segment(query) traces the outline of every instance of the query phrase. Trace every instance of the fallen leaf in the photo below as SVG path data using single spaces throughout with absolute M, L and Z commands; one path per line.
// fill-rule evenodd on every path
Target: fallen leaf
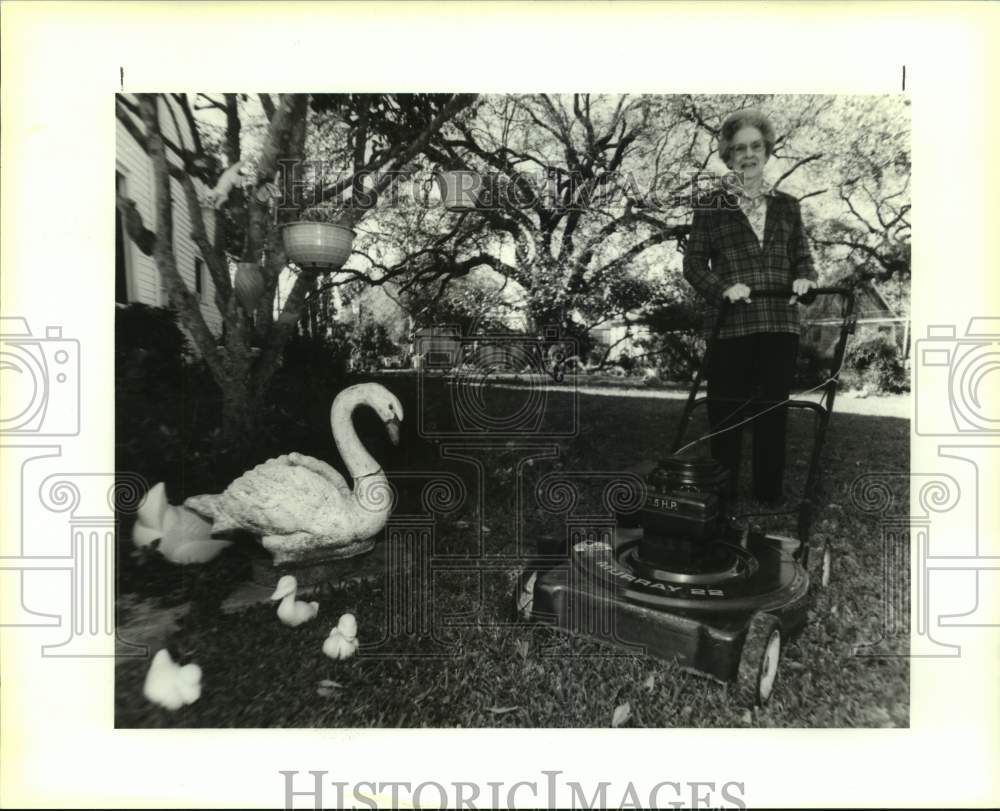
M 746 725 L 750 725 L 752 722 L 752 715 L 750 710 L 744 710 L 741 717 L 741 722 Z
M 516 644 L 516 648 L 518 652 L 522 658 L 526 658 L 528 655 L 530 647 L 528 642 L 525 640 L 519 640 Z
M 655 683 L 655 678 L 653 674 L 650 674 L 644 681 L 643 685 L 647 691 L 653 691 Z
M 318 682 L 318 687 L 333 688 L 342 688 L 343 685 L 335 681 L 328 679 L 323 679 Z
M 613 714 L 611 724 L 612 728 L 617 728 L 627 721 L 631 715 L 631 710 L 630 703 L 627 702 L 616 707 Z
M 520 709 L 520 706 L 509 706 L 507 707 L 495 707 L 489 708 L 488 712 L 495 715 L 501 715 L 509 713 Z

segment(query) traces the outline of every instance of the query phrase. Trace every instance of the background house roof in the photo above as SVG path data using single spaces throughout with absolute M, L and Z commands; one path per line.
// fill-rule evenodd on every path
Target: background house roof
M 855 301 L 855 314 L 858 319 L 891 320 L 899 317 L 882 295 L 869 281 L 860 284 L 854 283 Z M 832 296 L 821 296 L 804 311 L 804 319 L 811 323 L 830 321 L 840 323 L 840 297 Z M 825 286 L 848 286 L 852 283 L 845 278 L 840 281 L 831 281 Z

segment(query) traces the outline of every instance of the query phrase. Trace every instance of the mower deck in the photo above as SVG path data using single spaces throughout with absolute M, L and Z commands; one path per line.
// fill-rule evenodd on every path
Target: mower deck
M 726 681 L 737 676 L 744 640 L 754 618 L 762 613 L 775 618 L 785 639 L 805 625 L 809 576 L 794 558 L 797 541 L 759 533 L 731 530 L 714 544 L 713 559 L 697 571 L 671 571 L 645 561 L 638 554 L 641 541 L 636 531 L 619 531 L 614 546 L 606 543 L 580 543 L 570 553 L 570 561 L 545 570 L 538 566 L 531 594 L 530 617 L 571 632 L 587 635 L 638 653 L 647 653 Z

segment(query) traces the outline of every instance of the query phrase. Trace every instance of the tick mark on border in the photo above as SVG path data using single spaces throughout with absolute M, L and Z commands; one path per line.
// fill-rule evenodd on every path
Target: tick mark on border
M 905 91 L 906 87 L 906 68 L 905 63 L 902 67 L 902 91 L 906 92 Z
M 120 66 L 120 79 L 121 89 L 123 92 L 124 86 L 124 70 L 123 66 Z M 904 85 L 905 83 L 905 78 L 904 80 Z

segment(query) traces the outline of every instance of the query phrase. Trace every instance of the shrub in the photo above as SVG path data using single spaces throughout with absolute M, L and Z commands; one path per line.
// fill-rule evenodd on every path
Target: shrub
M 828 363 L 821 357 L 816 347 L 809 344 L 800 344 L 796 362 L 796 366 L 793 378 L 793 388 L 813 388 L 826 380 L 831 370 Z
M 876 333 L 850 343 L 846 352 L 845 367 L 854 373 L 861 384 L 881 393 L 896 393 L 910 390 L 909 375 L 904 363 L 898 346 L 890 337 L 882 333 Z
M 291 382 L 298 379 L 319 377 L 325 379 L 343 380 L 348 371 L 352 349 L 348 334 L 348 326 L 338 322 L 333 322 L 328 329 L 329 334 L 313 336 L 298 333 L 292 336 L 284 348 L 281 367 L 275 377 Z
M 382 357 L 396 355 L 397 345 L 391 339 L 385 326 L 373 321 L 367 321 L 352 335 L 354 366 L 355 371 L 362 371 L 369 372 L 376 371 L 382 367 Z
M 661 380 L 688 383 L 692 380 L 702 362 L 705 350 L 705 339 L 696 331 L 675 331 L 652 336 L 641 341 L 640 345 L 647 353 L 647 357 L 655 364 L 656 372 Z
M 116 354 L 120 357 L 138 354 L 152 358 L 149 365 L 154 362 L 176 369 L 188 358 L 192 356 L 191 347 L 186 337 L 177 324 L 177 315 L 172 309 L 153 307 L 138 303 L 117 309 L 115 324 Z
M 187 338 L 177 325 L 175 312 L 168 309 L 151 307 L 136 303 L 117 310 L 115 328 L 115 391 L 116 470 L 140 473 L 152 484 L 164 480 L 171 492 L 183 491 L 183 480 L 193 475 L 200 479 L 199 467 L 208 467 L 207 439 L 219 425 L 220 394 L 204 364 L 194 356 Z
M 257 456 L 264 458 L 293 450 L 310 447 L 310 441 L 315 442 L 316 432 L 329 424 L 329 411 L 333 398 L 346 384 L 353 345 L 347 338 L 348 326 L 334 322 L 330 334 L 324 336 L 294 335 L 285 346 L 281 366 L 272 378 L 262 405 L 259 433 L 261 437 L 257 444 Z
M 115 462 L 117 475 L 125 487 L 124 474 L 138 473 L 150 487 L 158 482 L 165 482 L 169 498 L 175 503 L 193 492 L 204 491 L 216 474 L 210 442 L 220 423 L 221 397 L 206 366 L 195 355 L 172 310 L 135 303 L 115 311 Z M 120 590 L 164 594 L 191 574 L 163 580 L 162 573 L 170 565 L 151 563 L 134 548 L 131 539 L 134 517 L 123 512 L 118 521 L 117 576 Z M 151 589 L 151 583 L 161 584 Z

